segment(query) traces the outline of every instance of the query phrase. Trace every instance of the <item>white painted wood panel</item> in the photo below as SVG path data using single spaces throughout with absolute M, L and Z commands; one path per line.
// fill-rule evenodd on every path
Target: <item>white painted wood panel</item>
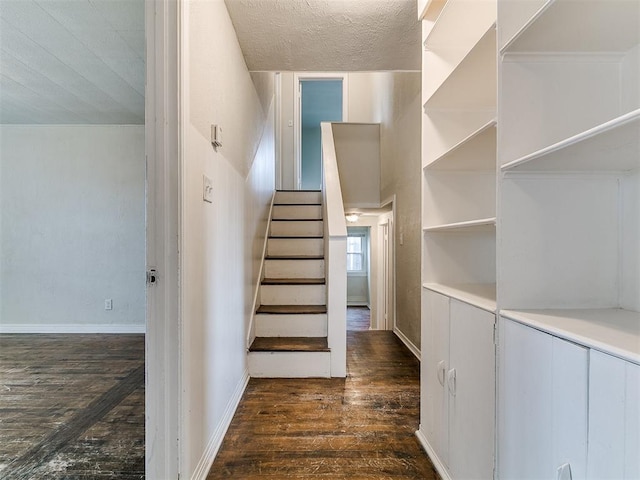
M 640 415 L 640 366 L 597 351 L 591 350 L 590 355 L 589 392 L 589 442 L 587 478 L 600 480 L 609 479 L 623 480 L 640 478 Z
M 478 128 L 456 143 L 448 150 L 425 166 L 425 169 L 440 171 L 479 171 L 488 170 L 495 171 L 496 165 L 496 121 L 493 119 Z
M 429 98 L 450 77 L 477 45 L 489 29 L 493 29 L 496 19 L 496 5 L 494 0 L 449 0 L 443 8 L 436 24 L 430 31 L 424 42 L 425 51 L 435 53 L 430 59 L 430 63 L 433 68 L 426 78 L 425 95 Z
M 591 0 L 587 1 L 565 0 L 548 0 L 538 16 L 533 16 L 506 46 L 506 51 L 527 52 L 553 51 L 568 52 L 615 52 L 626 51 L 640 42 L 640 3 L 634 0 Z M 522 17 L 530 12 L 530 8 L 520 9 Z
M 251 352 L 248 356 L 248 366 L 251 377 L 256 378 L 308 378 L 317 377 L 326 378 L 331 377 L 331 373 L 330 352 Z
M 588 369 L 588 349 L 541 332 L 510 320 L 501 320 L 498 443 L 498 470 L 500 478 L 508 479 L 519 478 L 556 478 L 557 468 L 566 463 L 570 464 L 573 478 L 584 478 L 586 474 Z
M 520 311 L 500 310 L 503 316 L 551 334 L 610 354 L 640 364 L 640 312 L 616 308 L 614 309 L 572 309 L 550 310 L 534 310 Z
M 272 218 L 277 220 L 281 219 L 285 220 L 288 219 L 304 219 L 308 220 L 313 219 L 322 219 L 322 207 L 318 205 L 274 205 L 273 210 Z
M 428 64 L 433 65 L 435 71 L 450 71 L 445 80 L 427 90 L 426 97 L 425 109 L 457 108 L 476 109 L 488 109 L 495 108 L 496 102 L 496 79 L 497 75 L 496 36 L 495 28 L 490 27 L 485 32 L 483 36 L 453 71 L 444 64 L 438 51 L 425 51 L 423 58 Z M 469 79 L 473 79 L 474 87 L 469 89 Z
M 494 459 L 495 404 L 495 353 L 493 337 L 494 333 L 495 315 L 456 300 L 450 300 L 450 348 L 449 373 L 453 370 L 454 375 L 448 374 L 450 446 L 449 455 L 449 463 L 452 477 L 456 479 L 489 479 L 493 477 Z
M 321 191 L 277 191 L 275 195 L 275 204 L 322 204 L 322 195 Z
M 593 175 L 575 176 L 559 175 L 517 176 L 505 177 L 502 183 L 502 228 L 501 287 L 503 308 L 533 309 L 550 308 L 609 308 L 618 306 L 620 257 L 619 244 L 619 189 L 617 177 L 607 175 L 597 176 Z
M 270 227 L 270 236 L 323 236 L 323 221 L 272 221 Z
M 255 316 L 257 337 L 327 337 L 327 314 L 293 315 L 259 314 Z
M 325 274 L 325 269 L 324 260 L 280 260 L 266 259 L 264 266 L 264 274 L 265 278 L 324 278 Z
M 260 290 L 261 305 L 326 305 L 326 285 L 261 285 Z
M 279 256 L 288 255 L 308 255 L 319 256 L 323 255 L 324 249 L 324 242 L 322 238 L 269 238 L 267 242 L 267 255 Z
M 454 155 L 453 148 L 462 143 L 488 124 L 495 121 L 496 112 L 494 107 L 478 111 L 464 110 L 426 110 L 422 118 L 424 143 L 423 156 L 423 166 L 429 165 L 433 162 L 437 161 L 438 168 L 443 168 L 439 159 L 449 152 Z M 461 162 L 457 159 L 451 162 L 447 159 L 446 164 Z M 475 160 L 468 159 L 465 161 L 470 162 Z M 470 168 L 470 170 L 477 170 L 477 168 Z M 495 158 L 492 165 L 495 166 Z
M 636 170 L 621 177 L 621 215 L 622 219 L 621 246 L 621 276 L 620 307 L 640 313 L 640 191 L 640 170 Z M 640 151 L 637 158 L 640 159 Z
M 426 175 L 423 183 L 424 193 L 423 213 L 425 218 L 423 224 L 427 227 L 486 218 L 495 217 L 496 211 L 496 183 L 495 170 L 484 172 L 451 172 L 429 171 Z
M 496 237 L 495 230 L 488 232 L 475 232 L 471 233 L 459 232 L 436 232 L 424 234 L 424 278 L 430 283 L 458 284 L 475 283 L 494 283 L 496 279 Z
M 423 288 L 448 296 L 490 312 L 495 313 L 496 309 L 496 284 L 450 284 L 424 283 Z
M 443 295 L 429 291 L 422 291 L 424 319 L 422 334 L 421 348 L 423 359 L 421 366 L 421 418 L 422 428 L 429 443 L 440 460 L 445 466 L 449 466 L 449 433 L 448 392 L 446 386 L 446 373 L 449 369 L 449 333 L 450 299 Z
M 620 105 L 621 81 L 619 56 L 552 56 L 534 55 L 525 57 L 506 57 L 502 64 L 501 104 L 509 107 L 501 109 L 500 124 L 502 141 L 500 147 L 501 164 L 507 163 L 613 119 L 638 107 Z M 598 92 L 597 101 L 594 101 L 594 92 Z

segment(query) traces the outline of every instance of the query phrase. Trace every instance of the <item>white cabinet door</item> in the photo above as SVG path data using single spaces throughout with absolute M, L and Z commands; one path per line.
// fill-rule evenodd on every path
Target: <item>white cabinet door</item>
M 513 321 L 503 319 L 500 338 L 499 426 L 499 456 L 498 461 L 499 479 L 558 479 L 558 469 L 569 463 L 573 479 L 586 477 L 587 435 L 588 349 L 541 332 Z
M 425 290 L 423 297 L 425 302 L 424 311 L 426 315 L 422 337 L 422 344 L 423 360 L 421 372 L 421 380 L 422 386 L 421 417 L 426 426 L 427 439 L 442 463 L 447 467 L 449 462 L 448 394 L 445 385 L 449 362 L 449 297 L 431 291 Z
M 596 480 L 614 479 L 619 480 L 640 478 L 640 366 L 636 365 L 597 351 L 591 350 L 590 355 L 589 388 L 589 433 L 588 478 Z
M 450 367 L 447 374 L 447 386 L 450 394 L 449 399 L 450 450 L 449 455 L 451 476 L 455 479 L 480 479 L 484 480 L 493 478 L 494 457 L 495 393 L 495 352 L 493 336 L 495 320 L 495 315 L 464 303 L 452 299 L 450 309 Z

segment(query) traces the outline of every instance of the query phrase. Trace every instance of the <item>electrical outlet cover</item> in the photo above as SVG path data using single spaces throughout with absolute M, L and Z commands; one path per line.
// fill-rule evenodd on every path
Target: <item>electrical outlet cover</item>
M 203 175 L 203 199 L 205 202 L 212 203 L 213 199 L 213 187 L 212 180 L 208 177 L 205 175 Z

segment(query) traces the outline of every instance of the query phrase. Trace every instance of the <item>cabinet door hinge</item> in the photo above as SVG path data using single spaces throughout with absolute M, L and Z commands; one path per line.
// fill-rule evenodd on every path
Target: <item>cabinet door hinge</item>
M 498 345 L 498 341 L 497 334 L 498 336 L 497 329 L 497 321 L 493 326 L 493 340 L 494 346 L 496 346 Z

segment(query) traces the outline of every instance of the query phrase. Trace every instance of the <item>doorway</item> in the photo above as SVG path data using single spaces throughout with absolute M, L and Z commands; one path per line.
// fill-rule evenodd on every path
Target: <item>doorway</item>
M 295 81 L 297 96 L 295 117 L 296 121 L 295 137 L 296 151 L 295 176 L 297 189 L 308 190 L 320 190 L 322 185 L 322 155 L 320 122 L 342 122 L 347 120 L 347 110 L 346 106 L 347 92 L 347 77 L 343 74 L 295 74 Z

